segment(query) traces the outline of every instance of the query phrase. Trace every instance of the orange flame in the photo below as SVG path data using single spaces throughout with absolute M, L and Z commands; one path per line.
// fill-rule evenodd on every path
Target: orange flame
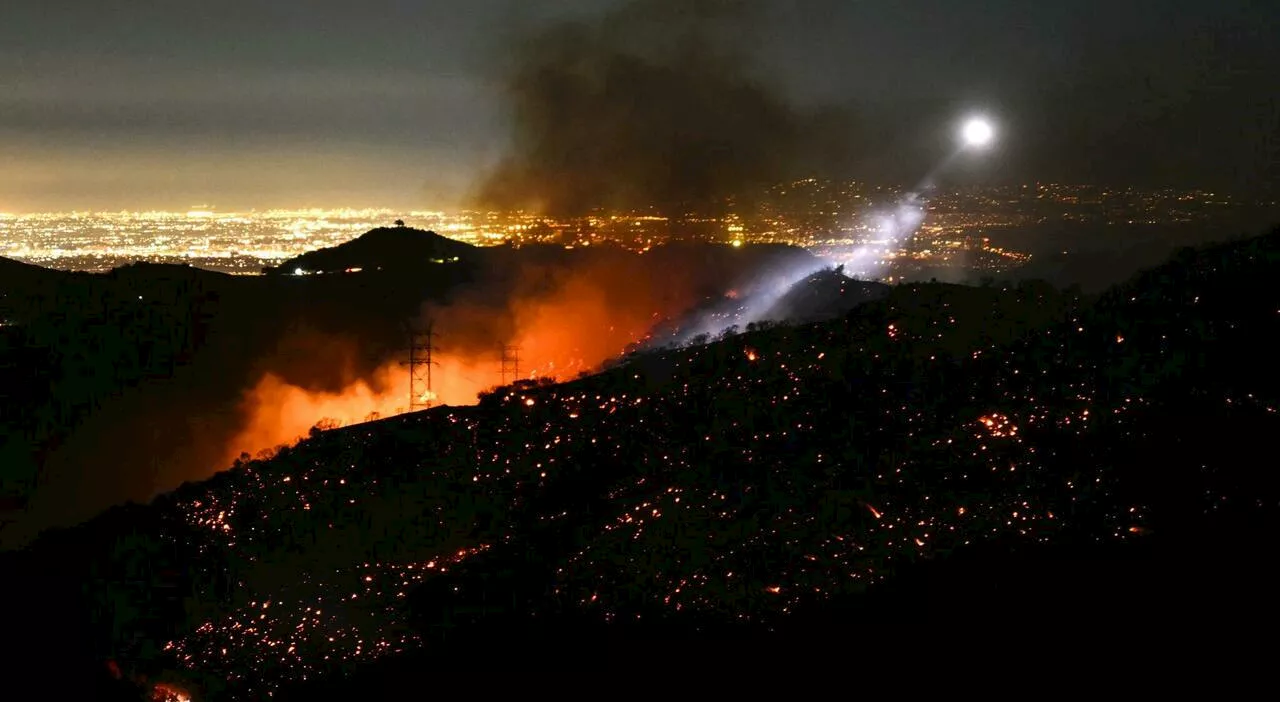
M 566 276 L 549 291 L 511 303 L 507 343 L 518 346 L 521 377 L 550 377 L 565 381 L 582 372 L 595 370 L 606 360 L 621 355 L 629 345 L 642 339 L 657 320 L 684 310 L 692 297 L 676 283 L 659 281 L 623 267 L 603 266 Z M 337 392 L 316 391 L 285 382 L 278 374 L 266 373 L 245 394 L 243 406 L 247 418 L 242 428 L 226 446 L 227 464 L 240 454 L 295 442 L 323 419 L 345 426 L 402 412 L 409 407 L 409 371 L 395 358 L 369 377 L 354 380 Z M 436 322 L 440 346 L 433 355 L 432 386 L 434 404 L 467 405 L 475 403 L 479 393 L 501 384 L 501 344 L 462 338 L 474 331 L 469 328 L 494 316 L 493 310 L 458 305 L 442 311 Z

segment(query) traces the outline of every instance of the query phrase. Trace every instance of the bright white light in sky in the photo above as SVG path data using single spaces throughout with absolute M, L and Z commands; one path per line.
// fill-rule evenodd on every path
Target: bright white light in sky
M 994 137 L 994 129 L 990 122 L 982 118 L 971 118 L 964 123 L 961 130 L 961 136 L 965 145 L 972 148 L 979 148 L 987 146 Z

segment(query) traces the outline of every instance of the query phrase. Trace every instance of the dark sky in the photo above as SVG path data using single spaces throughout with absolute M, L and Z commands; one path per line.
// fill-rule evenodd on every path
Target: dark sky
M 527 29 L 617 5 L 609 0 L 303 1 L 220 0 L 4 0 L 0 13 L 0 211 L 147 208 L 384 205 L 396 207 L 448 206 L 467 196 L 501 153 L 508 133 L 500 72 L 511 43 Z M 1004 138 L 997 153 L 955 177 L 1016 182 L 1048 180 L 1145 185 L 1195 185 L 1273 195 L 1280 180 L 1280 4 L 1269 0 L 1066 0 L 1051 3 L 1020 0 L 762 0 L 752 70 L 802 104 L 832 104 L 848 108 L 856 155 L 850 171 L 863 178 L 909 183 L 941 156 L 942 138 L 960 113 L 978 108 L 999 119 Z

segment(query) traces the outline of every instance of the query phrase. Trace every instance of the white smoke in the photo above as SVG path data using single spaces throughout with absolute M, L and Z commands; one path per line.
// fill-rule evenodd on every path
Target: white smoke
M 925 215 L 924 203 L 918 193 L 908 193 L 891 211 L 872 214 L 874 222 L 870 239 L 857 247 L 843 262 L 846 275 L 865 280 L 881 280 L 892 265 L 893 259 L 924 221 Z
M 871 221 L 859 229 L 865 233 L 863 242 L 844 258 L 828 261 L 806 261 L 790 267 L 777 269 L 763 276 L 739 296 L 722 300 L 719 304 L 701 310 L 669 334 L 654 336 L 646 347 L 653 347 L 673 343 L 684 346 L 703 336 L 713 337 L 730 327 L 744 327 L 749 324 L 767 320 L 781 298 L 798 284 L 834 263 L 839 264 L 844 276 L 861 280 L 883 280 L 891 268 L 894 260 L 906 243 L 918 230 L 925 217 L 925 202 L 918 192 L 907 193 L 892 209 L 875 211 L 863 216 Z

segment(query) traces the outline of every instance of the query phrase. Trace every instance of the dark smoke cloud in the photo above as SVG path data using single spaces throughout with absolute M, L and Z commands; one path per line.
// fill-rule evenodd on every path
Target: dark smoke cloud
M 591 22 L 564 22 L 526 36 L 515 48 L 506 86 L 514 124 L 510 151 L 481 186 L 480 201 L 496 207 L 532 209 L 555 215 L 578 215 L 595 209 L 640 210 L 654 208 L 668 215 L 713 211 L 731 197 L 743 198 L 761 186 L 822 171 L 841 161 L 845 149 L 843 116 L 831 110 L 806 111 L 795 106 L 752 70 L 752 32 L 760 18 L 743 2 L 728 0 L 636 0 Z

